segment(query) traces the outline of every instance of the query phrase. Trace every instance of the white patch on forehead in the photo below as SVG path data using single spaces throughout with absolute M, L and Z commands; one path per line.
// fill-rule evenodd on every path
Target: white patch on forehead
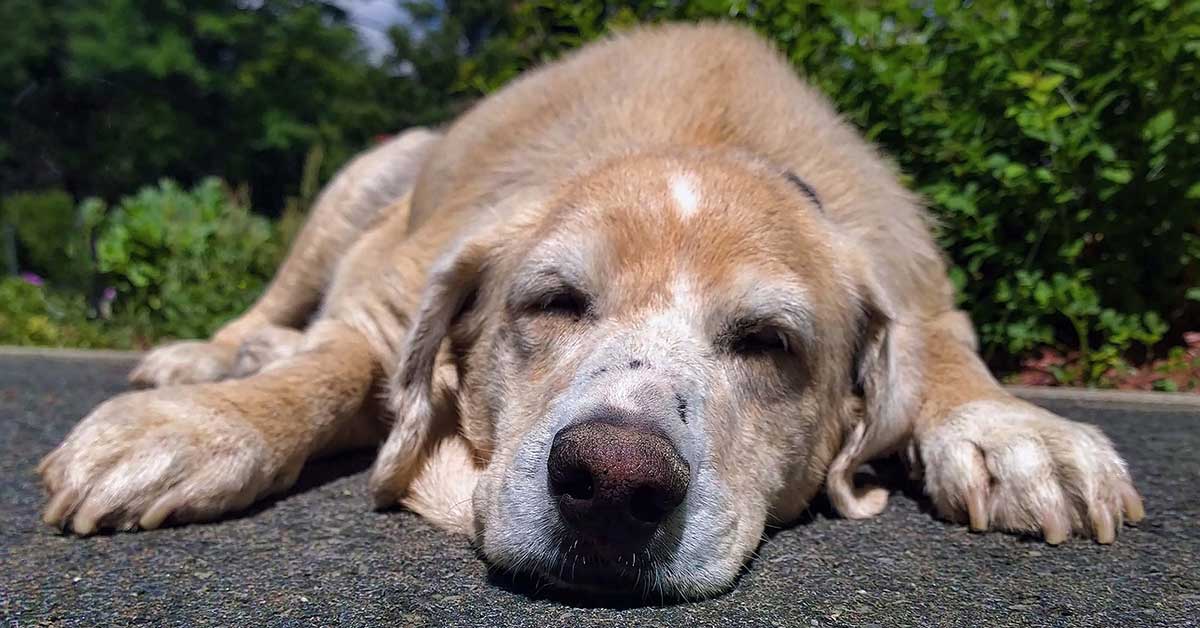
M 698 209 L 701 198 L 695 177 L 689 173 L 671 175 L 669 185 L 676 210 L 685 218 L 690 218 Z

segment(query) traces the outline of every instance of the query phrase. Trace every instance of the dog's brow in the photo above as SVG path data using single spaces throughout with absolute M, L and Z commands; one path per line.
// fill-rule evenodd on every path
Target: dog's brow
M 814 188 L 792 171 L 786 171 L 784 174 L 785 178 L 793 184 L 818 207 L 818 209 L 824 211 L 823 205 Z
M 560 287 L 569 283 L 557 269 L 537 267 L 517 274 L 514 280 L 513 293 L 517 295 L 523 295 L 543 292 L 548 289 Z
M 806 342 L 813 337 L 815 330 L 814 317 L 807 303 L 806 291 L 797 286 L 781 285 L 760 287 L 738 302 L 733 312 L 733 319 L 776 324 L 797 331 Z
M 586 291 L 586 280 L 581 270 L 575 263 L 565 263 L 548 255 L 535 255 L 534 259 L 517 271 L 508 297 L 510 306 L 526 298 L 566 287 L 581 291 Z

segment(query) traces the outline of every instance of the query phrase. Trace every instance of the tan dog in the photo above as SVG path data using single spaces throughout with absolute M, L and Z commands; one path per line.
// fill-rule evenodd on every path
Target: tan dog
M 951 285 L 917 199 L 900 185 L 892 170 L 768 44 L 740 27 L 708 25 L 650 28 L 602 42 L 527 75 L 475 107 L 441 135 L 416 129 L 358 158 L 328 186 L 274 283 L 254 307 L 207 342 L 170 345 L 150 353 L 131 377 L 158 388 L 117 396 L 89 414 L 39 467 L 50 496 L 44 520 L 86 535 L 100 528 L 136 529 L 216 517 L 291 486 L 304 463 L 315 456 L 382 443 L 370 482 L 378 506 L 400 502 L 448 529 L 468 534 L 499 568 L 530 571 L 567 585 L 701 597 L 728 587 L 770 523 L 793 521 L 823 487 L 841 515 L 868 518 L 884 509 L 887 491 L 853 486 L 859 464 L 895 452 L 906 453 L 940 514 L 973 528 L 1036 533 L 1057 544 L 1074 532 L 1110 544 L 1124 521 L 1140 520 L 1144 510 L 1121 459 L 1099 429 L 1052 415 L 1005 393 L 977 357 L 972 325 L 953 305 Z

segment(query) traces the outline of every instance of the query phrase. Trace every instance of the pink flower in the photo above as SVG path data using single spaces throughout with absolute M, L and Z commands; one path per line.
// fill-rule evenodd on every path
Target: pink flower
M 41 287 L 45 285 L 45 282 L 43 278 L 31 272 L 22 272 L 19 276 L 22 280 L 31 285 Z

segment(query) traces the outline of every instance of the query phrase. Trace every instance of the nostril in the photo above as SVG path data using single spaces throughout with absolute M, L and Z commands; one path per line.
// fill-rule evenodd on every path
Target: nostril
M 594 482 L 592 474 L 587 469 L 573 468 L 556 475 L 552 483 L 552 491 L 555 496 L 568 496 L 578 500 L 591 500 L 594 494 Z
M 643 485 L 634 490 L 631 496 L 629 506 L 631 515 L 638 521 L 653 524 L 659 524 L 674 509 L 674 505 L 668 505 L 666 497 L 662 492 L 650 486 Z

